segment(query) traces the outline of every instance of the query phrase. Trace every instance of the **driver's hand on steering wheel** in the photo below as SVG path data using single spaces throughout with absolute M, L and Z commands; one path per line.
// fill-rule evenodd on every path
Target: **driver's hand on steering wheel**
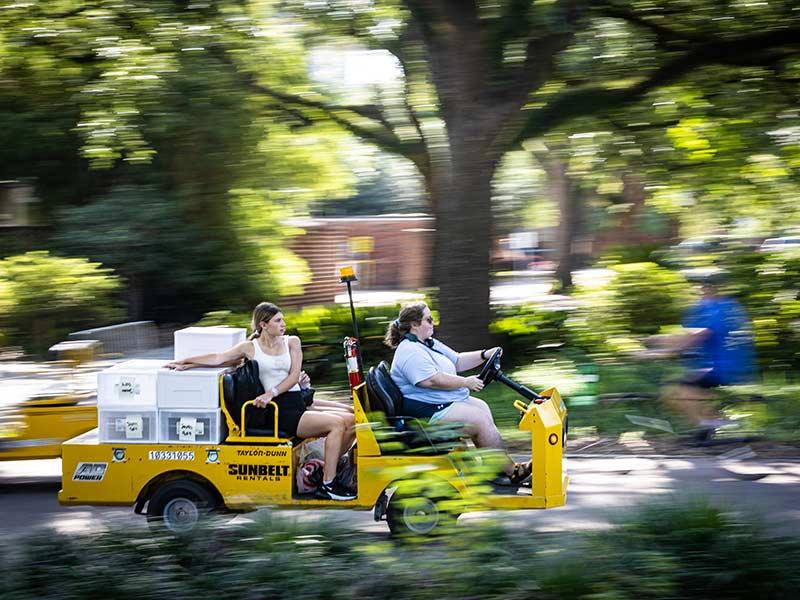
M 466 381 L 466 387 L 471 391 L 476 392 L 482 390 L 484 386 L 484 382 L 477 376 L 465 377 Z
M 500 352 L 501 357 L 502 355 L 502 348 L 498 346 L 499 347 L 493 347 L 485 350 L 484 355 L 487 358 L 484 360 L 487 360 L 493 356 L 495 352 L 499 350 Z

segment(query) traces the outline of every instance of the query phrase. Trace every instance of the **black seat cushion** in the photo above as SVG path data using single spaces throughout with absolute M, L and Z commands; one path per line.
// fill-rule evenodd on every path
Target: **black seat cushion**
M 246 359 L 234 372 L 223 374 L 223 399 L 226 408 L 234 422 L 241 427 L 241 409 L 245 402 L 252 400 L 264 393 L 258 372 L 258 364 L 254 361 Z M 247 410 L 245 432 L 247 436 L 256 436 L 271 437 L 276 435 L 273 429 L 263 422 L 262 414 L 256 413 L 259 409 L 251 405 Z M 276 436 L 284 438 L 291 437 L 285 432 L 279 431 Z
M 367 387 L 369 406 L 370 410 L 374 412 L 382 412 L 388 419 L 402 414 L 402 409 L 403 399 L 401 391 L 392 379 L 390 374 L 388 365 L 385 361 L 381 361 L 377 367 L 370 368 L 367 377 Z

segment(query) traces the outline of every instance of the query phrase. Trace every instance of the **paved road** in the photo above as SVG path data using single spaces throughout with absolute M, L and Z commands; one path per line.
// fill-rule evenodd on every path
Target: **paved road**
M 537 531 L 587 530 L 609 527 L 616 515 L 627 508 L 646 501 L 707 497 L 718 506 L 749 512 L 763 518 L 775 533 L 781 535 L 800 535 L 800 461 L 782 460 L 734 462 L 711 458 L 667 458 L 649 457 L 590 458 L 568 458 L 571 481 L 567 506 L 553 510 L 494 513 L 505 524 L 516 527 L 525 526 Z M 50 527 L 62 531 L 92 531 L 116 524 L 135 529 L 145 528 L 144 519 L 127 508 L 91 507 L 60 507 L 55 496 L 60 486 L 60 460 L 0 462 L 0 514 L 5 515 L 0 524 L 0 535 L 19 535 L 40 527 Z M 375 523 L 370 512 L 343 510 L 291 512 L 300 519 L 315 518 L 322 514 L 360 530 L 387 535 L 386 523 Z M 472 521 L 489 518 L 491 513 L 474 513 L 462 517 L 459 522 L 467 528 Z M 238 520 L 247 520 L 252 515 L 241 515 Z

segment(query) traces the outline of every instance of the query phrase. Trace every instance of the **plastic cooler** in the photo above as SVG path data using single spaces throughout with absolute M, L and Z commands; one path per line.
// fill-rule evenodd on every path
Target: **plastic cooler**
M 174 332 L 174 360 L 181 360 L 189 357 L 225 351 L 246 340 L 246 330 L 242 328 L 222 327 L 189 327 Z
M 220 409 L 214 410 L 159 410 L 158 414 L 159 426 L 159 443 L 187 444 L 219 444 L 224 438 L 223 423 Z
M 130 360 L 118 364 L 98 373 L 98 408 L 110 408 L 132 406 L 149 406 L 155 408 L 157 401 L 157 380 L 166 361 L 156 360 Z
M 152 443 L 157 441 L 157 412 L 155 407 L 145 406 L 138 407 L 133 406 L 123 408 L 113 409 L 98 409 L 98 438 L 100 443 Z
M 227 368 L 200 368 L 183 371 L 164 370 L 159 373 L 157 385 L 157 404 L 160 409 L 168 408 L 179 409 L 214 409 L 220 406 L 219 389 L 219 376 L 228 370 Z

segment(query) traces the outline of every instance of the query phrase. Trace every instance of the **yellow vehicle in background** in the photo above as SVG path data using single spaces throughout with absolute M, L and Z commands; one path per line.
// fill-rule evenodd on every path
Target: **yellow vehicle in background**
M 0 416 L 0 460 L 17 460 L 58 458 L 61 454 L 62 443 L 97 426 L 97 414 L 95 392 L 78 392 L 60 387 L 54 390 L 45 390 L 22 402 L 7 408 Z
M 68 368 L 66 380 L 58 382 L 22 401 L 4 408 L 0 413 L 0 460 L 18 460 L 60 458 L 62 443 L 97 426 L 96 392 L 87 385 L 76 385 L 74 381 L 78 375 L 80 367 L 94 358 L 99 343 L 93 340 L 77 340 L 59 343 L 49 349 L 60 358 L 58 362 L 48 364 Z
M 306 440 L 288 439 L 273 431 L 246 431 L 244 416 L 248 401 L 236 416 L 229 410 L 231 373 L 220 376 L 220 398 L 228 433 L 221 444 L 99 443 L 96 429 L 68 441 L 62 447 L 62 486 L 58 500 L 65 505 L 133 505 L 136 513 L 145 513 L 149 521 L 178 534 L 190 530 L 209 512 L 245 511 L 268 505 L 283 508 L 347 508 L 373 510 L 376 520 L 386 519 L 393 534 L 427 535 L 462 512 L 493 509 L 543 509 L 565 505 L 568 479 L 562 469 L 566 408 L 555 388 L 538 394 L 510 380 L 501 372 L 499 351 L 486 363 L 481 376 L 487 384 L 496 379 L 514 388 L 530 402 L 514 402 L 522 414 L 519 429 L 529 432 L 533 462 L 532 478 L 528 484 L 516 487 L 492 485 L 481 469 L 481 458 L 466 451 L 466 444 L 458 438 L 435 439 L 422 428 L 401 427 L 396 405 L 402 401 L 384 363 L 370 370 L 365 381 L 351 391 L 357 428 L 353 459 L 357 475 L 357 498 L 351 501 L 332 501 L 297 492 L 296 475 Z

